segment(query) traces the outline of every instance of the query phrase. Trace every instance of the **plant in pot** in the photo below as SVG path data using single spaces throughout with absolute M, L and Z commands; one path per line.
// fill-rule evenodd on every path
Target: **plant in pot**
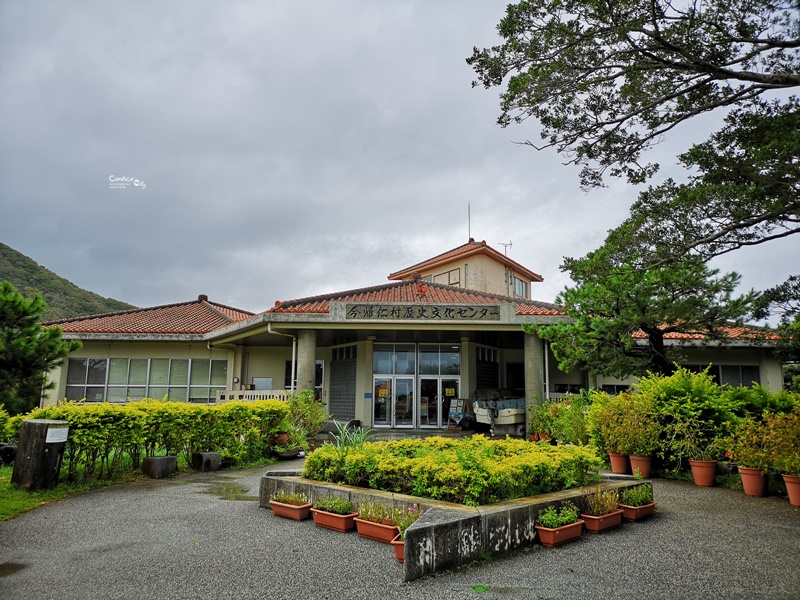
M 390 507 L 384 504 L 377 502 L 367 501 L 360 504 L 358 508 L 358 515 L 354 520 L 356 524 L 357 530 L 360 536 L 380 542 L 389 543 L 398 535 L 399 531 L 396 521 L 395 511 Z
M 628 454 L 633 474 L 646 478 L 650 476 L 653 454 L 660 448 L 660 437 L 662 433 L 662 427 L 659 414 L 655 407 L 655 402 L 652 396 L 640 393 L 626 393 L 618 396 L 615 400 L 619 403 L 620 419 L 619 423 L 621 440 L 619 446 L 623 454 Z
M 549 439 L 552 426 L 552 417 L 550 411 L 550 403 L 539 399 L 537 403 L 529 405 L 530 417 L 528 431 L 531 441 L 543 441 Z
M 597 534 L 621 525 L 623 510 L 619 508 L 619 494 L 616 488 L 603 489 L 602 487 L 597 487 L 593 491 L 583 494 L 581 501 L 583 512 L 580 516 L 585 522 L 586 531 Z
M 620 491 L 620 502 L 619 506 L 623 511 L 623 518 L 628 521 L 636 521 L 652 515 L 655 509 L 657 503 L 653 501 L 652 488 L 649 484 L 640 484 L 635 486 L 625 488 Z
M 305 431 L 301 428 L 295 425 L 290 424 L 287 426 L 286 439 L 285 445 L 277 445 L 272 448 L 273 451 L 279 459 L 289 459 L 297 457 L 301 451 L 307 451 L 309 447 Z
M 352 530 L 355 526 L 354 520 L 358 513 L 353 511 L 352 503 L 348 499 L 331 496 L 317 500 L 311 511 L 314 522 L 317 526 L 341 532 L 346 532 Z
M 558 508 L 551 505 L 538 515 L 538 524 L 534 526 L 538 533 L 540 542 L 547 547 L 552 547 L 575 540 L 580 538 L 584 523 L 583 519 L 579 519 L 577 506 L 570 502 L 565 502 Z
M 769 463 L 769 429 L 767 425 L 752 416 L 747 416 L 732 427 L 732 432 L 725 441 L 730 455 L 737 463 L 745 495 L 756 497 L 766 495 L 766 469 Z
M 289 493 L 284 490 L 280 490 L 271 497 L 269 502 L 275 515 L 281 517 L 287 518 L 299 521 L 307 519 L 312 505 L 308 500 L 306 495 L 301 493 Z
M 665 449 L 671 451 L 673 455 L 680 460 L 687 458 L 691 468 L 695 485 L 703 487 L 710 487 L 714 485 L 718 459 L 723 453 L 721 446 L 721 439 L 713 420 L 703 420 L 695 416 L 685 416 L 673 420 L 667 427 L 667 437 L 665 443 Z
M 767 433 L 767 444 L 769 452 L 769 462 L 783 477 L 790 503 L 794 506 L 800 506 L 800 412 L 796 411 L 791 413 L 780 415 L 768 414 L 764 416 Z
M 626 433 L 621 423 L 623 415 L 621 409 L 621 404 L 618 399 L 619 395 L 613 398 L 604 392 L 595 392 L 592 396 L 592 401 L 587 413 L 587 427 L 590 439 L 593 445 L 601 451 L 606 452 L 609 456 L 612 472 L 616 474 L 624 474 L 628 472 L 628 458 L 623 449 L 626 438 Z
M 394 548 L 397 561 L 403 564 L 404 560 L 405 534 L 407 529 L 423 515 L 425 511 L 419 507 L 417 503 L 410 505 L 401 505 L 395 508 L 394 515 L 398 530 L 398 534 L 391 542 Z

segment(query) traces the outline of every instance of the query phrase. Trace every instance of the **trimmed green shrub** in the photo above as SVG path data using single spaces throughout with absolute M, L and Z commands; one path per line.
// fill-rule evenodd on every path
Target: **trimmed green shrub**
M 595 452 L 587 447 L 534 444 L 518 439 L 490 440 L 480 434 L 470 438 L 454 439 L 438 437 L 367 443 L 343 455 L 331 444 L 327 443 L 307 456 L 303 475 L 316 480 L 341 483 L 471 505 L 478 505 L 540 494 L 580 486 L 596 479 L 589 474 L 598 470 L 601 463 Z

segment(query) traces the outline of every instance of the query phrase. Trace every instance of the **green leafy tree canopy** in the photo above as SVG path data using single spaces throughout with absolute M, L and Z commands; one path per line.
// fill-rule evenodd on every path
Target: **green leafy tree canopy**
M 38 295 L 27 301 L 8 281 L 0 281 L 0 403 L 12 415 L 25 413 L 37 406 L 42 390 L 51 387 L 46 378 L 47 372 L 56 366 L 71 352 L 80 348 L 81 344 L 76 340 L 63 340 L 61 328 L 55 327 L 43 328 L 40 321 L 46 307 L 44 300 Z

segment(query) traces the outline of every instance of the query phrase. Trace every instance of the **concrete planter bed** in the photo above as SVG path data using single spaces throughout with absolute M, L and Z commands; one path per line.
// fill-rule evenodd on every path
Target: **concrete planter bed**
M 355 506 L 364 501 L 383 502 L 389 505 L 396 503 L 417 504 L 427 512 L 406 531 L 405 546 L 404 580 L 409 581 L 433 573 L 465 566 L 484 556 L 499 556 L 533 544 L 536 536 L 534 528 L 538 514 L 550 505 L 569 500 L 579 505 L 583 493 L 598 486 L 595 485 L 475 507 L 356 487 L 321 482 L 300 477 L 298 473 L 273 473 L 260 479 L 259 507 L 269 508 L 269 500 L 279 489 L 292 493 L 305 493 L 312 503 L 321 498 L 333 496 L 349 499 Z M 614 480 L 601 482 L 600 487 L 614 487 L 618 489 L 640 485 L 640 480 Z

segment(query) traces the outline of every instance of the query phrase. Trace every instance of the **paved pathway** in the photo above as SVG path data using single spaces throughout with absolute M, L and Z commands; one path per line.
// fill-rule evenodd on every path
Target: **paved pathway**
M 312 522 L 297 523 L 274 517 L 270 511 L 259 508 L 256 498 L 263 469 L 200 474 L 99 490 L 40 508 L 0 525 L 0 600 L 76 599 L 259 599 L 462 599 L 557 598 L 561 599 L 628 598 L 639 600 L 654 598 L 756 598 L 797 600 L 800 596 L 800 511 L 779 498 L 746 498 L 741 491 L 697 488 L 690 483 L 654 480 L 658 511 L 653 518 L 598 536 L 585 534 L 581 540 L 553 550 L 537 546 L 506 558 L 481 562 L 461 570 L 405 583 L 390 546 L 314 527 Z M 478 594 L 473 586 L 486 586 L 489 590 Z

